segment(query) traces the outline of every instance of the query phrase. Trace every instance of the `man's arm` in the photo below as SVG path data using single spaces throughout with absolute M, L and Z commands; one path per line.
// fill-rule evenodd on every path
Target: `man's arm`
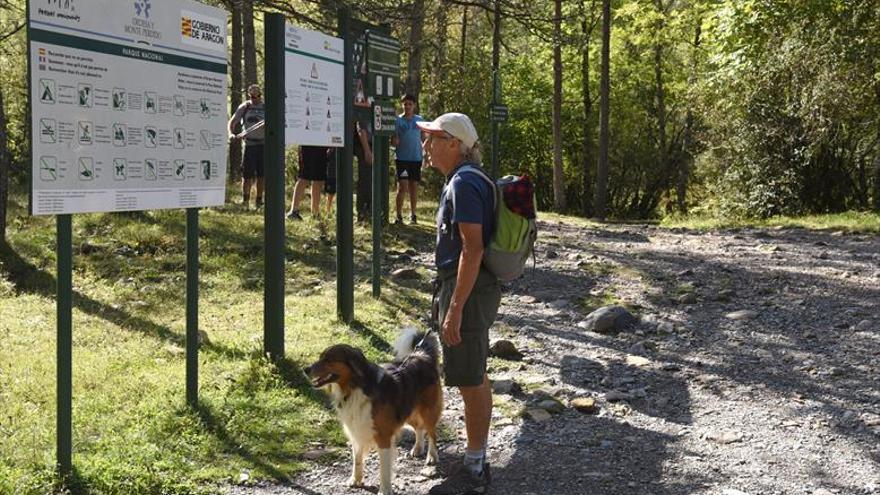
M 482 225 L 478 223 L 459 223 L 459 229 L 462 239 L 463 246 L 459 261 L 456 283 L 443 324 L 441 336 L 446 344 L 452 346 L 458 345 L 461 341 L 460 333 L 462 313 L 466 302 L 469 297 L 477 279 L 482 261 L 484 248 L 483 246 Z
M 372 166 L 373 162 L 373 154 L 371 148 L 371 144 L 369 141 L 369 135 L 367 131 L 363 129 L 358 129 L 358 137 L 360 140 L 362 147 L 364 151 L 364 157 L 367 165 Z
M 229 137 L 231 138 L 235 137 L 236 133 L 235 130 L 242 117 L 243 111 L 244 106 L 240 106 L 234 113 L 228 122 L 228 125 L 227 125 Z

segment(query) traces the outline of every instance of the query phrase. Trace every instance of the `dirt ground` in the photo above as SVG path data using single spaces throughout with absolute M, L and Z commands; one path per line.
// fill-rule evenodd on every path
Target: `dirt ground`
M 598 228 L 541 222 L 536 266 L 506 288 L 498 320 L 490 338 L 511 340 L 524 356 L 521 362 L 492 358 L 489 372 L 498 389 L 490 439 L 494 494 L 679 495 L 880 494 L 880 237 L 827 231 L 742 229 L 702 232 L 629 225 Z M 441 443 L 441 468 L 425 469 L 422 459 L 405 459 L 412 438 L 405 437 L 400 445 L 394 486 L 398 494 L 423 494 L 442 479 L 443 470 L 462 457 L 462 405 L 456 390 L 449 388 L 443 421 L 453 437 Z M 366 488 L 348 488 L 349 460 L 320 465 L 288 483 L 227 487 L 230 495 L 312 494 L 360 495 L 377 491 L 378 460 L 374 453 L 367 462 Z M 588 313 L 605 304 L 623 304 L 639 321 L 620 333 L 596 333 L 585 320 Z M 585 414 L 571 406 L 574 399 L 594 399 L 595 409 Z M 416 260 L 429 268 L 432 258 L 426 254 Z

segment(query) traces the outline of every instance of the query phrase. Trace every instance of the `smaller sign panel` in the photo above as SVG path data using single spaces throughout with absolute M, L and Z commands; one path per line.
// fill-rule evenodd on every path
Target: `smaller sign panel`
M 509 118 L 509 110 L 507 106 L 502 104 L 495 104 L 490 106 L 490 121 L 495 122 L 506 122 Z
M 398 98 L 400 94 L 400 43 L 389 36 L 370 29 L 367 33 L 367 94 L 375 98 Z
M 373 128 L 376 135 L 383 136 L 390 136 L 394 135 L 397 116 L 395 110 L 394 103 L 390 100 L 376 100 L 373 107 Z
M 317 32 L 287 24 L 285 47 L 285 140 L 287 144 L 335 147 L 343 147 L 344 127 L 343 40 Z

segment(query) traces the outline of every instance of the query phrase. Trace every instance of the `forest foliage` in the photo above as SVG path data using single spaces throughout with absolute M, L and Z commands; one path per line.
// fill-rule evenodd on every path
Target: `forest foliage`
M 872 0 L 612 0 L 611 89 L 608 207 L 611 218 L 652 218 L 682 211 L 732 217 L 760 217 L 880 209 L 880 10 Z M 554 204 L 553 71 L 554 45 L 562 48 L 561 148 L 565 212 L 592 215 L 598 149 L 601 0 L 561 0 L 561 16 L 556 19 L 551 1 L 369 0 L 349 4 L 355 17 L 374 23 L 387 23 L 403 46 L 401 73 L 410 91 L 418 94 L 421 114 L 429 118 L 450 110 L 471 114 L 485 143 L 489 143 L 494 11 L 500 9 L 500 74 L 503 102 L 509 106 L 511 119 L 501 126 L 501 173 L 528 173 L 537 183 L 539 207 L 550 210 Z M 0 0 L 0 81 L 9 147 L 5 167 L 14 188 L 27 185 L 26 74 L 23 0 Z M 261 12 L 282 12 L 302 27 L 333 32 L 340 2 L 296 0 L 212 0 L 229 11 L 244 3 L 256 26 L 256 60 L 244 59 L 245 78 L 253 78 L 262 63 Z

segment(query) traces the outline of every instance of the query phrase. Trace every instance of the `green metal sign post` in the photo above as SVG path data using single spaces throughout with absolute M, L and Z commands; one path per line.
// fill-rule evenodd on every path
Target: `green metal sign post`
M 491 172 L 493 177 L 498 177 L 499 168 L 498 163 L 500 141 L 499 132 L 499 121 L 495 117 L 495 109 L 503 106 L 500 101 L 501 99 L 501 89 L 500 76 L 496 70 L 493 74 L 493 97 L 490 109 L 491 131 Z M 505 113 L 505 121 L 506 119 L 506 111 Z
M 57 449 L 56 453 L 58 468 L 62 478 L 72 474 L 72 218 L 68 213 L 56 217 L 57 227 L 57 342 L 57 429 L 56 433 Z
M 352 171 L 353 149 L 353 130 L 344 133 L 344 146 L 341 153 L 337 153 L 337 314 L 341 321 L 351 324 L 354 320 L 354 281 L 353 277 L 354 265 L 353 242 L 353 182 Z M 345 129 L 352 129 L 354 124 L 353 100 L 354 96 L 353 85 L 353 69 L 352 64 L 353 44 L 350 31 L 351 22 L 350 11 L 346 8 L 340 8 L 338 12 L 338 34 L 344 41 L 344 112 Z
M 374 103 L 373 128 L 373 155 L 372 186 L 373 196 L 372 223 L 373 227 L 372 260 L 372 295 L 375 299 L 380 297 L 381 287 L 382 232 L 384 223 L 384 209 L 380 207 L 382 194 L 386 194 L 384 184 L 388 182 L 386 173 L 388 161 L 387 144 L 390 136 L 394 133 L 396 118 L 393 101 L 387 98 L 376 99 Z
M 199 209 L 190 207 L 186 212 L 186 348 L 186 403 L 194 408 L 198 403 L 198 352 L 199 348 L 198 337 L 199 277 L 199 246 L 198 242 L 199 222 Z
M 265 208 L 264 213 L 265 247 L 264 328 L 264 350 L 274 361 L 284 357 L 285 225 L 284 209 L 285 173 L 284 167 L 285 125 L 285 21 L 283 14 L 265 14 L 265 36 L 264 83 L 266 96 L 264 160 L 265 172 Z

